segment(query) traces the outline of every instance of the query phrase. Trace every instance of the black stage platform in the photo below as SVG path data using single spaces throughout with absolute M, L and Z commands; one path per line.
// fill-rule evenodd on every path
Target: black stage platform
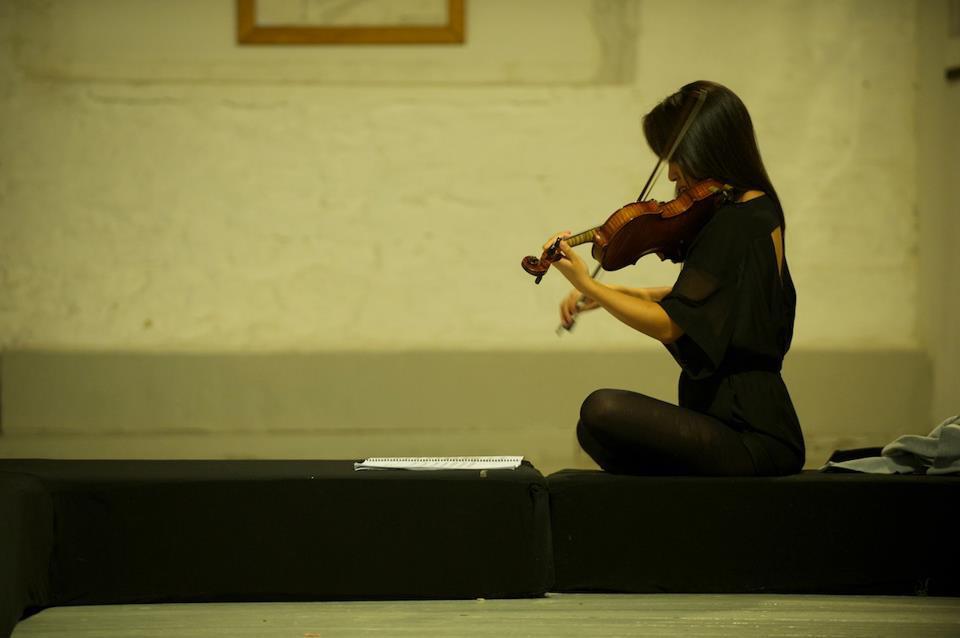
M 557 592 L 616 592 L 890 594 L 960 595 L 960 543 L 957 539 L 956 505 L 960 500 L 960 477 L 946 476 L 841 474 L 810 471 L 786 477 L 640 477 L 616 476 L 597 471 L 564 470 L 549 476 Z
M 375 471 L 355 472 L 351 461 L 100 461 L 0 460 L 0 499 L 3 596 L 0 636 L 8 635 L 23 608 L 78 604 L 363 599 L 541 597 L 552 583 L 548 498 L 544 476 L 528 464 L 512 470 L 411 472 Z
M 597 471 L 564 470 L 545 478 L 528 463 L 517 470 L 414 472 L 406 471 L 354 472 L 351 461 L 77 461 L 0 459 L 0 637 L 8 636 L 20 615 L 51 606 L 78 604 L 373 599 L 538 597 L 547 592 L 739 592 L 960 595 L 960 562 L 953 511 L 960 494 L 960 478 L 805 473 L 784 478 L 620 477 Z
M 47 606 L 51 600 L 49 572 L 54 544 L 54 515 L 51 497 L 41 481 L 33 476 L 0 470 L 0 638 L 8 636 L 24 611 L 31 608 Z

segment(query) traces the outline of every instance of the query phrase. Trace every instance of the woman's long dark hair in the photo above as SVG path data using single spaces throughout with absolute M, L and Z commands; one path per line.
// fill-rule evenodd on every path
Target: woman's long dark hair
M 776 202 L 782 228 L 786 231 L 779 199 L 762 162 L 751 118 L 745 106 L 738 96 L 725 86 L 710 81 L 696 81 L 685 86 L 662 101 L 643 117 L 643 131 L 650 148 L 661 158 L 665 157 L 699 91 L 705 92 L 705 101 L 675 151 L 672 159 L 689 179 L 696 181 L 713 178 L 743 191 L 756 189 L 764 192 Z

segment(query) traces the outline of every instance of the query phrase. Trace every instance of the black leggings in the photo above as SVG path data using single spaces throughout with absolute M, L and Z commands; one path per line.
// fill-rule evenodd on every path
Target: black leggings
M 581 446 L 601 468 L 611 473 L 649 475 L 754 475 L 767 472 L 758 471 L 744 439 L 749 434 L 739 431 L 711 416 L 634 392 L 623 390 L 604 389 L 592 392 L 582 404 L 577 434 Z

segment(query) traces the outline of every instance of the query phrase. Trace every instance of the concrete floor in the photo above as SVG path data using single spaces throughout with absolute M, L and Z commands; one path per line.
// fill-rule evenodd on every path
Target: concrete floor
M 50 608 L 18 624 L 12 638 L 175 638 L 198 637 L 319 638 L 355 638 L 377 636 L 431 637 L 435 636 L 494 637 L 586 637 L 642 636 L 695 638 L 700 637 L 784 637 L 955 638 L 960 636 L 960 598 L 745 595 L 595 595 L 551 594 L 544 599 L 506 600 L 195 604 L 85 606 Z

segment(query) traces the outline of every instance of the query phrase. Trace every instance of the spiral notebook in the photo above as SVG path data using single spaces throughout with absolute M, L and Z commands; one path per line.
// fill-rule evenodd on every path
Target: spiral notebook
M 361 462 L 354 462 L 355 471 L 366 470 L 386 470 L 390 469 L 413 470 L 474 470 L 497 469 L 517 469 L 523 460 L 523 456 L 455 456 L 451 457 L 374 457 L 368 458 Z

